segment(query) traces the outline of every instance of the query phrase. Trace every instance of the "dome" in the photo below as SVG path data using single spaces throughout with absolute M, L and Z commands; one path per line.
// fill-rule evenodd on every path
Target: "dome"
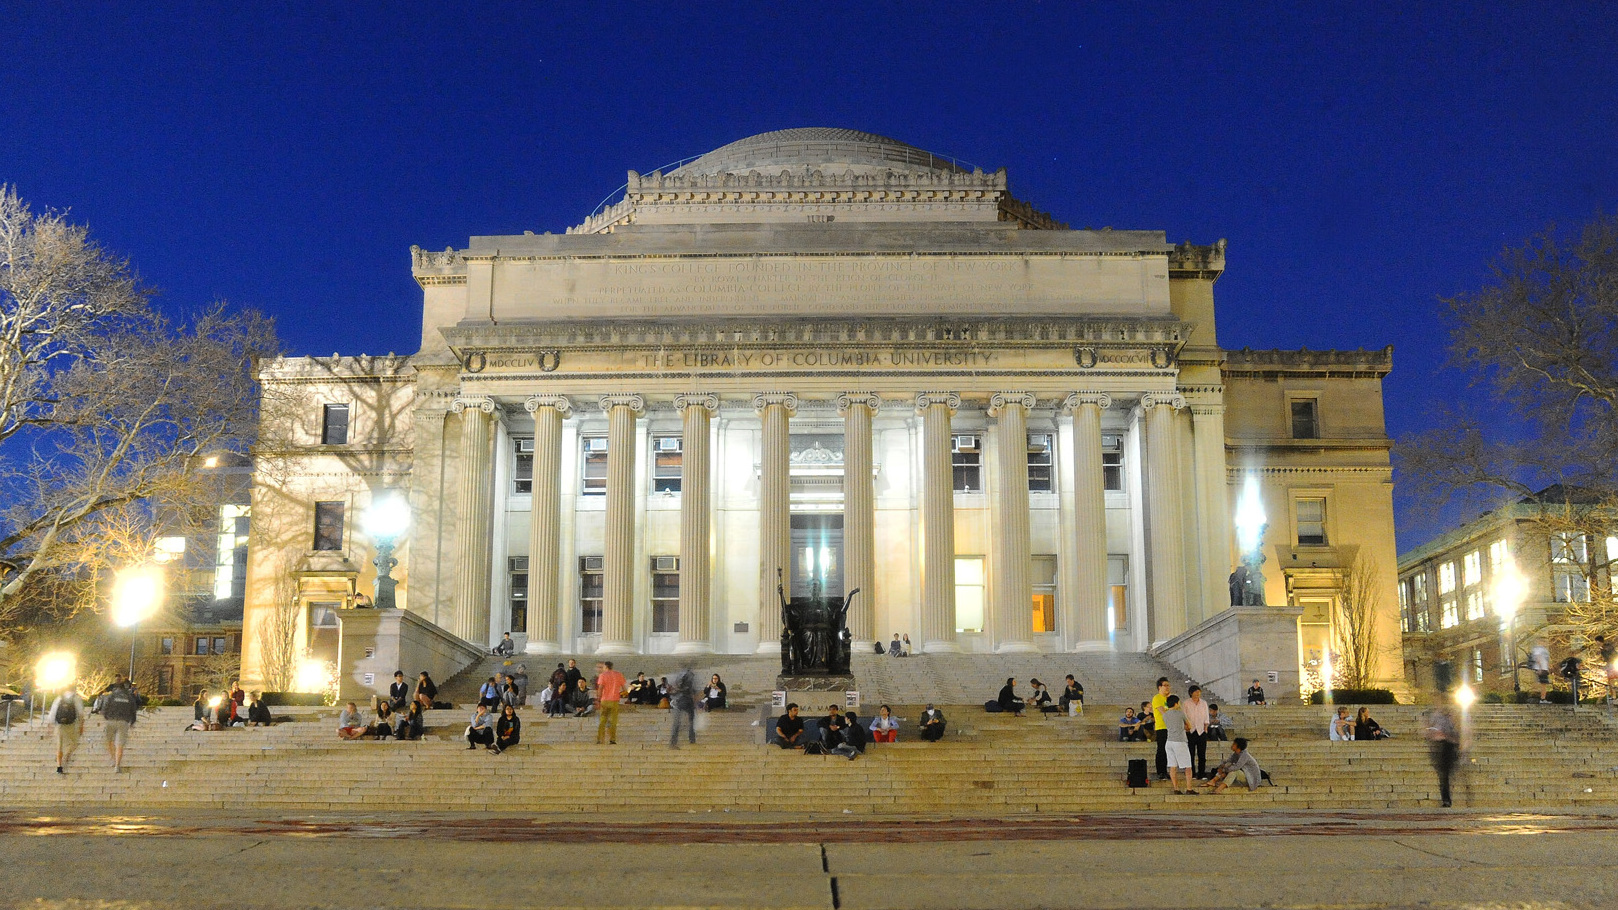
M 671 172 L 682 176 L 759 173 L 771 173 L 808 167 L 828 174 L 849 171 L 859 174 L 887 171 L 948 173 L 969 171 L 951 161 L 894 139 L 856 130 L 833 128 L 798 128 L 761 133 L 733 142 L 705 154 Z

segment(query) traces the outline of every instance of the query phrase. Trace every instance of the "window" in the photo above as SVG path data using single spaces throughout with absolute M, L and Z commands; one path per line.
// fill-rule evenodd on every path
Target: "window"
M 1441 615 L 1441 627 L 1447 629 L 1457 625 L 1459 620 L 1456 591 L 1456 571 L 1454 562 L 1445 562 L 1438 565 L 1438 590 Z
M 344 514 L 345 504 L 340 501 L 315 502 L 315 521 L 313 551 L 339 551 L 343 549 L 344 526 Z
M 580 631 L 584 634 L 599 634 L 601 630 L 602 611 L 604 595 L 604 558 L 599 556 L 591 557 L 587 556 L 580 559 L 581 573 L 581 620 Z
M 1491 577 L 1501 571 L 1510 555 L 1508 540 L 1501 539 L 1490 543 L 1488 549 L 1488 557 L 1489 573 Z
M 1031 434 L 1028 438 L 1028 483 L 1030 492 L 1053 492 L 1052 461 L 1052 436 L 1048 434 Z
M 1316 439 L 1320 437 L 1318 420 L 1317 403 L 1316 399 L 1299 399 L 1290 402 L 1291 434 L 1293 439 Z
M 1430 605 L 1428 592 L 1427 575 L 1424 573 L 1413 576 L 1410 580 L 1413 609 L 1416 626 L 1415 631 L 1426 632 L 1431 631 Z
M 1032 556 L 1030 572 L 1032 595 L 1032 630 L 1036 633 L 1057 631 L 1055 621 L 1056 609 L 1056 556 Z
M 246 568 L 248 551 L 248 533 L 250 522 L 250 505 L 228 505 L 220 506 L 220 522 L 215 555 L 214 580 L 214 598 L 219 599 L 241 597 L 245 595 Z
M 583 495 L 604 495 L 606 491 L 608 438 L 604 436 L 588 436 L 582 438 L 583 452 L 582 467 Z
M 1482 682 L 1484 677 L 1483 653 L 1479 648 L 1472 651 L 1472 678 L 1474 682 Z
M 679 631 L 679 597 L 680 585 L 678 556 L 652 557 L 652 632 L 657 633 L 673 633 Z
M 157 694 L 161 696 L 170 696 L 174 694 L 174 675 L 173 668 L 169 666 L 159 666 L 157 673 Z
M 1412 609 L 1412 600 L 1410 594 L 1411 580 L 1405 579 L 1398 583 L 1398 593 L 1401 612 L 1401 622 L 1404 632 L 1416 632 Z
M 529 585 L 528 556 L 508 557 L 510 628 L 511 633 L 526 633 Z
M 1485 611 L 1482 584 L 1482 551 L 1474 550 L 1464 555 L 1462 565 L 1462 583 L 1464 590 L 1465 617 L 1468 621 L 1483 618 Z
M 1122 491 L 1124 487 L 1124 478 L 1122 437 L 1118 435 L 1102 435 L 1102 466 L 1104 491 Z
M 1110 633 L 1128 629 L 1127 594 L 1127 558 L 1120 556 L 1108 556 L 1107 628 Z
M 173 637 L 162 637 L 160 643 L 160 653 L 165 656 L 174 654 L 174 645 L 175 641 Z
M 953 491 L 958 492 L 981 492 L 983 488 L 981 477 L 981 452 L 979 446 L 979 437 L 974 435 L 958 435 L 952 437 L 951 457 L 953 480 Z
M 348 443 L 349 427 L 349 406 L 345 404 L 325 404 L 323 410 L 322 434 L 321 441 L 323 445 L 342 445 Z
M 534 457 L 534 438 L 514 438 L 512 442 L 514 451 L 513 478 L 513 493 L 522 494 L 532 493 Z
M 212 654 L 217 655 L 222 655 L 227 653 L 226 645 L 227 639 L 224 637 L 213 637 L 211 640 L 212 650 Z
M 652 438 L 653 452 L 653 491 L 657 493 L 675 494 L 681 492 L 682 448 L 682 438 L 678 436 L 656 436 Z
M 983 627 L 985 592 L 984 558 L 980 557 L 955 557 L 956 632 L 981 632 Z
M 1586 567 L 1588 555 L 1588 542 L 1585 534 L 1572 532 L 1558 532 L 1551 535 L 1550 542 L 1552 569 L 1553 599 L 1559 603 L 1589 603 L 1589 578 Z
M 1297 530 L 1297 545 L 1302 546 L 1327 546 L 1326 521 L 1326 502 L 1324 498 L 1303 498 L 1296 501 Z
M 209 638 L 205 636 L 200 636 L 195 638 L 193 655 L 200 656 L 206 656 L 209 652 Z

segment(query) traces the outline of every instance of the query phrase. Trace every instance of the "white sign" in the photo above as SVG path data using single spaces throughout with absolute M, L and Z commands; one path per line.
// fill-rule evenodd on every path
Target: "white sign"
M 772 701 L 771 703 L 773 708 L 784 708 L 786 704 L 786 692 L 783 690 L 776 690 L 772 692 Z
M 373 686 L 375 682 L 375 673 L 365 673 L 363 676 L 363 685 L 368 686 Z
M 858 690 L 845 690 L 845 708 L 856 708 L 860 707 L 860 695 Z
M 1279 684 L 1279 671 L 1267 671 L 1267 679 L 1270 684 Z

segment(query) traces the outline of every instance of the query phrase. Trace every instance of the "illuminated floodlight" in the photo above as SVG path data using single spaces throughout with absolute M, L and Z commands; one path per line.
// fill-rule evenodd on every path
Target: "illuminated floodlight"
M 1508 555 L 1500 567 L 1493 572 L 1491 581 L 1493 605 L 1496 613 L 1504 624 L 1509 625 L 1526 599 L 1528 585 L 1526 577 L 1518 570 L 1513 559 Z
M 315 659 L 306 659 L 299 663 L 295 677 L 295 691 L 302 693 L 315 693 L 324 692 L 328 685 L 330 675 L 326 663 Z
M 1476 701 L 1476 694 L 1470 686 L 1463 683 L 1457 689 L 1455 695 L 1456 702 L 1463 710 L 1471 707 Z
M 373 500 L 365 515 L 365 524 L 367 532 L 374 538 L 387 539 L 396 539 L 407 529 L 411 516 L 409 504 L 404 496 L 396 492 L 389 492 Z
M 113 622 L 122 627 L 134 626 L 155 613 L 163 598 L 164 580 L 162 569 L 154 564 L 127 567 L 117 572 L 111 598 Z
M 1263 530 L 1268 521 L 1263 506 L 1258 482 L 1255 476 L 1250 474 L 1245 480 L 1233 519 L 1236 530 L 1240 553 L 1246 554 L 1255 550 L 1261 545 Z
M 218 696 L 215 696 L 209 700 L 207 704 L 210 709 L 217 709 L 222 702 L 222 697 Z
M 42 656 L 36 665 L 36 685 L 40 690 L 53 691 L 66 689 L 76 681 L 76 656 L 65 652 L 53 652 Z

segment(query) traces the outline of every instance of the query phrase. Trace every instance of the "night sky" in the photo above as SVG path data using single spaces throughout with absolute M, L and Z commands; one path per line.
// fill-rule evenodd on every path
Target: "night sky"
M 169 307 L 190 309 L 220 298 L 277 314 L 289 353 L 414 351 L 421 295 L 409 274 L 408 246 L 464 246 L 469 235 L 559 231 L 580 221 L 634 169 L 644 172 L 763 130 L 826 125 L 876 132 L 989 169 L 1007 167 L 1014 193 L 1075 226 L 1166 230 L 1170 241 L 1229 239 L 1228 271 L 1217 286 L 1224 347 L 1397 348 L 1386 394 L 1391 434 L 1419 429 L 1430 406 L 1475 393 L 1444 366 L 1437 297 L 1480 285 L 1490 256 L 1553 221 L 1568 227 L 1618 207 L 1618 22 L 1607 4 L 1133 4 L 1067 3 L 774 5 L 660 4 L 41 4 L 0 0 L 0 176 L 37 207 L 69 208 L 106 245 L 128 256 Z M 1400 545 L 1421 542 L 1433 529 L 1404 511 Z

